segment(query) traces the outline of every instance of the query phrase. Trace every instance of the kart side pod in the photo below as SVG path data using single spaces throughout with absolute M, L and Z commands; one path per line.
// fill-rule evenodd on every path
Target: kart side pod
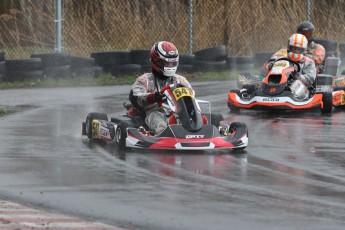
M 332 92 L 333 91 L 332 87 L 333 83 L 333 77 L 332 75 L 324 74 L 318 74 L 316 78 L 316 93 L 328 92 Z

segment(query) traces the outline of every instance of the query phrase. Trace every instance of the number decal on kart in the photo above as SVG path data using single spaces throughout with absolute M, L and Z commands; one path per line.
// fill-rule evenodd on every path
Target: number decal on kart
M 186 87 L 179 87 L 181 88 L 176 88 L 173 92 L 175 99 L 178 100 L 183 97 L 190 96 L 188 97 L 193 97 L 192 90 Z

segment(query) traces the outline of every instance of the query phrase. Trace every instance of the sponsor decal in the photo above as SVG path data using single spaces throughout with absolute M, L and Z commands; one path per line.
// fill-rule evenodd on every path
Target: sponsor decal
M 286 62 L 279 62 L 281 61 L 277 62 L 274 64 L 274 67 L 278 67 L 283 68 L 289 67 L 289 66 L 288 62 L 284 61 Z
M 333 102 L 336 102 L 342 99 L 342 95 L 340 94 L 335 94 L 333 98 Z
M 100 135 L 105 136 L 109 136 L 109 134 L 108 130 L 106 130 L 102 128 L 100 130 Z
M 176 88 L 173 92 L 175 99 L 178 100 L 183 97 L 190 96 L 188 97 L 193 97 L 192 90 L 190 88 L 184 87 L 178 87 L 180 88 Z
M 186 135 L 186 139 L 199 139 L 204 138 L 204 135 Z
M 272 101 L 270 102 L 276 102 L 281 100 L 278 98 L 263 98 L 263 101 L 270 101 L 268 102 Z

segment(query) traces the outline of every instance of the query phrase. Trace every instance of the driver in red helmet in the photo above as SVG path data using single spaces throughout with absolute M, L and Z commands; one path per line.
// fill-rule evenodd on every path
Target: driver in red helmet
M 191 88 L 190 84 L 186 78 L 180 75 L 176 74 L 176 72 L 179 62 L 179 55 L 177 49 L 173 43 L 166 41 L 159 41 L 153 45 L 151 50 L 150 59 L 152 70 L 150 73 L 146 73 L 138 77 L 132 87 L 129 97 L 129 99 L 133 105 L 141 107 L 146 112 L 145 122 L 150 129 L 155 132 L 158 133 L 164 130 L 169 122 L 163 108 L 156 103 L 162 100 L 163 96 L 160 92 L 161 89 L 171 84 L 181 84 L 187 87 Z

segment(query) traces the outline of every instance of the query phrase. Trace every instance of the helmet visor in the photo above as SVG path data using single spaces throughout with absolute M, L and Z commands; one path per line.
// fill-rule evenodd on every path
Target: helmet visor
M 176 67 L 178 64 L 178 60 L 176 59 L 165 59 L 163 62 L 164 67 Z
M 289 48 L 289 52 L 290 52 L 298 54 L 304 54 L 306 50 L 306 49 L 300 47 L 292 46 L 290 44 Z
M 300 31 L 300 33 L 304 35 L 307 39 L 310 39 L 313 35 L 313 31 L 311 30 L 306 30 L 304 31 Z

